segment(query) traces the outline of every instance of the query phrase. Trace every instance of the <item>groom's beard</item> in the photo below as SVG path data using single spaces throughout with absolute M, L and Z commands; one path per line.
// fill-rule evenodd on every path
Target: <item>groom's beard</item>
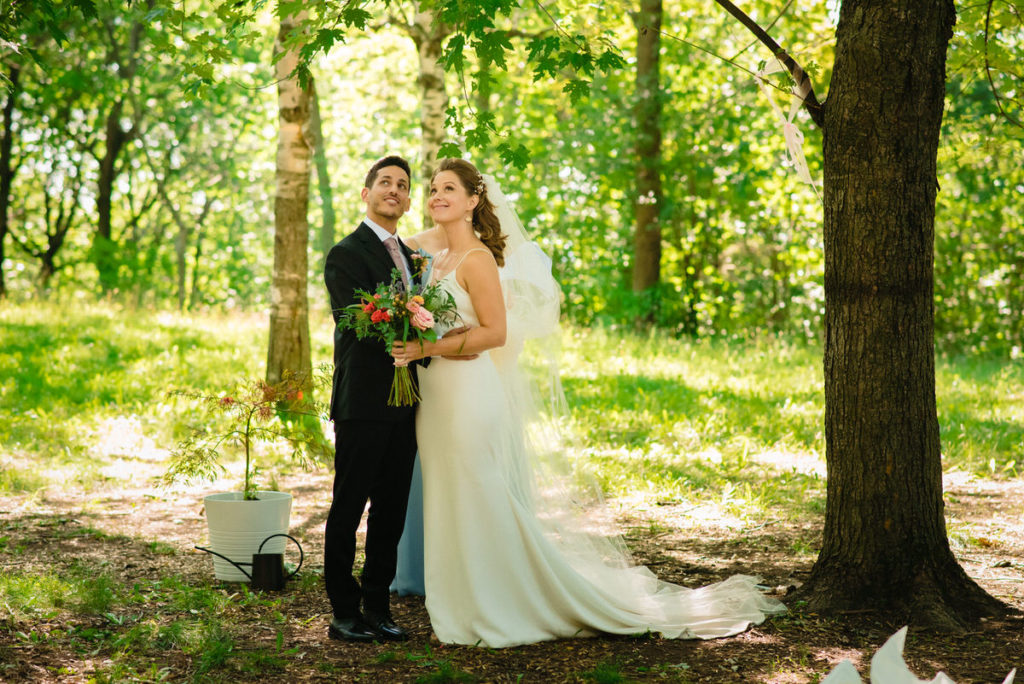
M 393 198 L 398 203 L 392 204 L 387 201 L 389 198 L 385 197 L 373 203 L 370 207 L 372 212 L 380 216 L 392 219 L 398 219 L 405 213 L 401 199 L 397 197 Z

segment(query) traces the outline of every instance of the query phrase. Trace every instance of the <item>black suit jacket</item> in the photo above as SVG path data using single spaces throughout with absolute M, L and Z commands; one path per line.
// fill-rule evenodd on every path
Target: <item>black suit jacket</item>
M 387 401 L 394 374 L 393 359 L 379 340 L 358 340 L 354 331 L 336 328 L 334 332 L 334 369 L 330 416 L 334 421 L 351 420 L 398 421 L 409 417 L 416 407 L 389 407 Z M 372 292 L 381 282 L 391 282 L 391 272 L 395 265 L 382 242 L 370 227 L 364 222 L 330 250 L 325 263 L 324 276 L 336 325 L 343 308 L 357 301 L 353 290 L 360 289 Z M 399 240 L 401 247 L 408 258 L 413 252 Z M 409 368 L 416 380 L 416 367 L 413 363 Z

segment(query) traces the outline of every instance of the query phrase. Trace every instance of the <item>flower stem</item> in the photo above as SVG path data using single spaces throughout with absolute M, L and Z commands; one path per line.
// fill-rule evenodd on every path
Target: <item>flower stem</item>
M 396 367 L 392 384 L 387 403 L 388 406 L 412 406 L 421 399 L 416 384 L 412 378 L 409 368 L 405 366 Z

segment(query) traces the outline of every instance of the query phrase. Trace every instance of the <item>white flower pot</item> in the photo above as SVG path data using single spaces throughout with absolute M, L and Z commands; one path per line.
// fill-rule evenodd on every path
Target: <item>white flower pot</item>
M 257 491 L 258 500 L 245 501 L 241 492 L 220 493 L 206 496 L 204 502 L 210 540 L 210 549 L 229 558 L 235 562 L 250 564 L 260 545 L 270 535 L 288 533 L 292 497 L 289 493 L 270 491 Z M 215 576 L 218 580 L 248 582 L 250 578 L 225 560 L 211 554 L 214 564 Z M 267 542 L 263 547 L 262 553 L 285 553 L 286 537 L 277 537 Z M 250 572 L 250 565 L 245 565 L 246 570 Z

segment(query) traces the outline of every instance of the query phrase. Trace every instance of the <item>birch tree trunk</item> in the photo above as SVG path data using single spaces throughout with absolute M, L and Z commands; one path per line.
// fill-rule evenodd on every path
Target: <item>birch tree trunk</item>
M 407 28 L 417 48 L 419 67 L 418 83 L 420 91 L 421 125 L 422 134 L 421 151 L 422 166 L 419 174 L 425 191 L 428 185 L 437 161 L 437 152 L 445 137 L 445 113 L 448 103 L 443 69 L 440 62 L 444 40 L 451 34 L 451 28 L 435 21 L 435 13 L 423 9 L 416 2 L 414 21 Z M 427 210 L 427 193 L 424 192 L 422 211 L 424 229 L 432 227 L 433 223 Z
M 660 34 L 662 15 L 662 0 L 641 0 L 641 10 L 634 20 L 638 29 L 635 116 L 637 129 L 635 182 L 636 186 L 632 281 L 632 289 L 636 294 L 658 286 L 660 278 L 661 238 L 660 210 L 663 202 L 660 174 L 661 140 L 661 96 L 659 66 Z M 653 320 L 653 308 L 642 319 Z
M 944 99 L 946 52 L 955 18 L 952 0 L 845 0 L 841 8 L 834 69 L 825 110 L 824 143 L 825 347 L 824 365 L 827 496 L 823 547 L 807 583 L 799 590 L 809 610 L 877 609 L 914 623 L 954 629 L 979 616 L 999 612 L 1002 606 L 967 577 L 949 549 L 944 520 L 939 430 L 936 411 L 933 324 L 934 215 L 937 186 L 936 161 Z
M 306 136 L 306 128 L 309 122 L 312 84 L 303 89 L 293 72 L 298 62 L 298 53 L 289 50 L 277 63 L 274 76 L 278 83 L 279 123 L 279 139 L 276 162 L 274 266 L 271 290 L 270 326 L 266 378 L 269 383 L 279 382 L 288 370 L 311 378 L 311 363 L 307 299 L 308 247 L 308 202 L 312 149 Z M 282 17 L 274 52 L 280 53 L 289 34 L 295 30 L 306 14 L 304 10 L 297 14 Z

